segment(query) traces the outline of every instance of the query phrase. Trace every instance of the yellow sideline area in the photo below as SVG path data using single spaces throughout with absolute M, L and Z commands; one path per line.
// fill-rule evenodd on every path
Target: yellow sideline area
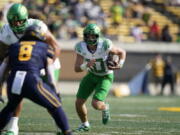
M 21 3 L 23 1 L 21 0 L 0 0 L 0 9 L 3 9 L 5 5 L 11 2 L 16 3 Z
M 162 111 L 167 111 L 176 112 L 180 112 L 180 107 L 161 107 L 157 110 Z

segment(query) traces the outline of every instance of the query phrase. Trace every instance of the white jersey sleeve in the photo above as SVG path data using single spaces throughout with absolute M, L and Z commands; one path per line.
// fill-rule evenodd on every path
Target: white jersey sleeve
M 78 54 L 83 56 L 83 50 L 82 46 L 83 42 L 80 42 L 76 44 L 75 47 L 75 52 Z
M 15 35 L 11 29 L 9 25 L 10 24 L 5 24 L 0 30 L 0 41 L 4 43 L 5 44 L 10 45 L 17 42 L 19 40 Z

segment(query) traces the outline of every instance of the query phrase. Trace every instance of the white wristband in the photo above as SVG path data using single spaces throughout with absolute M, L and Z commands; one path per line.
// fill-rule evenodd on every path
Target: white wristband
M 87 70 L 87 62 L 84 62 L 84 63 L 80 65 L 81 70 Z
M 125 60 L 124 59 L 120 59 L 119 64 L 120 68 L 122 68 L 124 64 Z

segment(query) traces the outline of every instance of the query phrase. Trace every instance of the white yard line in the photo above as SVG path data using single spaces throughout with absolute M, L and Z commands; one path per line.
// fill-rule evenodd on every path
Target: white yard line
M 123 117 L 134 117 L 132 118 L 137 117 L 148 117 L 146 115 L 132 114 L 113 114 L 110 116 Z

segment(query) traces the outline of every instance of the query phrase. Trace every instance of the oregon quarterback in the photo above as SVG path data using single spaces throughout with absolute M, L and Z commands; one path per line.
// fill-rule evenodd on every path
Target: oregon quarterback
M 100 28 L 95 24 L 88 24 L 85 28 L 83 32 L 83 34 L 84 40 L 76 44 L 75 49 L 77 55 L 74 70 L 75 68 L 75 72 L 81 72 L 87 69 L 87 73 L 80 83 L 78 91 L 76 97 L 76 102 L 75 104 L 77 113 L 82 123 L 76 130 L 77 131 L 87 131 L 90 129 L 90 125 L 88 121 L 87 114 L 87 109 L 85 105 L 85 103 L 90 95 L 94 92 L 92 101 L 92 105 L 94 109 L 102 111 L 102 120 L 103 124 L 107 124 L 110 118 L 109 107 L 109 106 L 105 101 L 107 95 L 113 82 L 114 77 L 113 72 L 114 69 L 118 69 L 121 68 L 125 60 L 126 54 L 125 50 L 122 49 L 114 46 L 110 40 L 106 38 L 102 38 Z M 116 66 L 112 67 L 108 67 L 106 62 L 108 57 L 110 53 L 118 55 L 120 59 L 118 64 Z

